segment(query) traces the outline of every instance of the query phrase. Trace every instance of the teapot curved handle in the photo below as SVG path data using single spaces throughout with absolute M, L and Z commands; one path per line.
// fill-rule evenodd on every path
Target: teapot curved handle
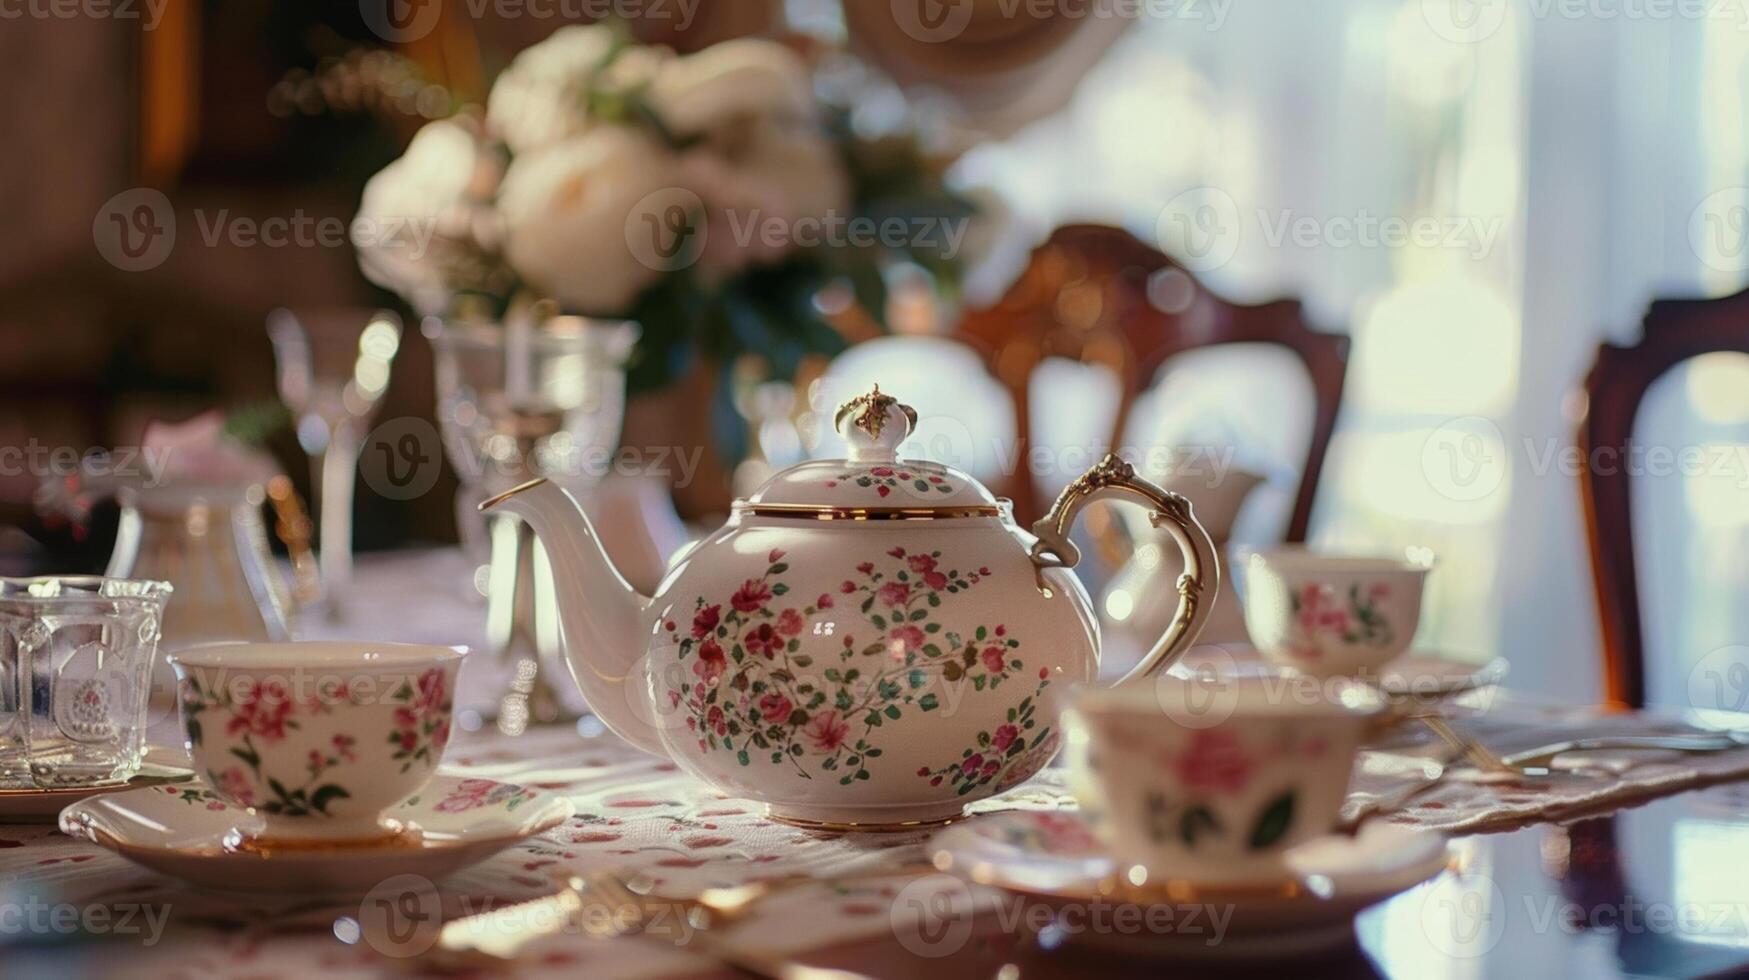
M 1080 560 L 1079 548 L 1069 539 L 1068 532 L 1079 513 L 1096 499 L 1113 498 L 1138 502 L 1150 508 L 1150 524 L 1167 529 L 1183 555 L 1185 572 L 1177 579 L 1178 607 L 1167 631 L 1122 681 L 1150 676 L 1167 667 L 1187 650 L 1202 628 L 1220 589 L 1220 568 L 1211 537 L 1194 518 L 1190 502 L 1183 496 L 1165 490 L 1136 475 L 1133 466 L 1109 452 L 1098 464 L 1066 487 L 1047 514 L 1034 524 L 1031 532 L 1038 538 L 1029 554 L 1041 577 L 1047 567 L 1073 568 Z

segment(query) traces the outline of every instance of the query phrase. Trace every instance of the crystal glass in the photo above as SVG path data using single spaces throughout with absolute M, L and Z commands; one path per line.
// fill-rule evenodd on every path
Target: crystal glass
M 553 586 L 545 555 L 528 528 L 515 518 L 496 514 L 488 525 L 477 511 L 477 503 L 537 476 L 547 476 L 579 494 L 595 487 L 618 444 L 624 415 L 625 365 L 639 332 L 635 324 L 561 315 L 536 326 L 525 321 L 503 324 L 426 319 L 422 330 L 435 347 L 439 420 L 449 458 L 461 477 L 456 510 L 465 552 L 478 567 L 474 580 L 488 598 L 488 646 L 510 670 L 511 688 L 499 702 L 498 725 L 502 731 L 518 733 L 530 722 L 548 722 L 578 715 L 584 708 L 566 684 L 552 685 L 550 676 L 565 677 Z
M 316 503 L 320 576 L 329 614 L 339 616 L 352 568 L 352 509 L 358 459 L 369 424 L 388 385 L 392 363 L 401 343 L 402 322 L 392 311 L 357 308 L 294 310 L 281 308 L 270 313 L 267 329 L 275 349 L 280 397 L 295 416 L 299 443 L 311 459 Z
M 0 578 L 0 789 L 45 789 L 124 782 L 138 772 L 143 756 L 152 663 L 171 586 L 162 582 L 91 577 Z
M 124 490 L 117 496 L 122 508 L 115 548 L 105 572 L 107 577 L 169 581 L 176 589 L 177 601 L 161 618 L 161 632 L 172 647 L 225 640 L 289 640 L 292 603 L 284 579 L 272 558 L 262 511 L 267 489 L 257 482 L 233 487 L 171 485 Z
M 439 421 L 449 458 L 461 478 L 456 509 L 464 547 L 476 562 L 485 563 L 490 547 L 487 532 L 475 506 L 482 500 L 541 475 L 553 477 L 575 492 L 587 491 L 600 481 L 599 465 L 616 449 L 624 417 L 625 364 L 639 333 L 635 325 L 624 322 L 558 316 L 541 325 L 457 322 L 428 317 L 422 329 L 435 348 Z

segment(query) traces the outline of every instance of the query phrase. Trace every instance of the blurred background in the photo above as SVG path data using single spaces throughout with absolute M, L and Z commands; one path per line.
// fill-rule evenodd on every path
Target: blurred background
M 561 478 L 623 530 L 618 546 L 643 578 L 778 467 L 839 451 L 828 422 L 837 403 L 877 382 L 923 417 L 911 451 L 967 469 L 1031 518 L 1109 447 L 1190 496 L 1230 553 L 1292 540 L 1335 551 L 1436 554 L 1418 647 L 1477 662 L 1507 656 L 1515 687 L 1589 701 L 1606 695 L 1608 541 L 1629 540 L 1650 700 L 1688 700 L 1696 679 L 1749 668 L 1749 304 L 1731 302 L 1749 275 L 1749 3 L 1515 3 L 1504 0 L 787 0 L 117 0 L 0 6 L 0 64 L 12 133 L 0 180 L 0 558 L 6 575 L 159 565 L 189 576 L 191 520 L 233 520 L 238 540 L 211 574 L 246 581 L 270 628 L 380 595 L 347 590 L 351 565 L 440 554 L 479 614 L 531 575 L 527 542 L 470 516 L 473 501 L 530 474 Z M 1718 300 L 1726 341 L 1659 374 L 1627 408 L 1634 452 L 1619 461 L 1581 439 L 1601 344 L 1635 348 L 1654 299 Z M 1089 531 L 1090 580 L 1110 634 L 1146 646 L 1172 573 L 1135 515 L 1108 514 Z M 1606 468 L 1631 478 L 1631 526 L 1587 510 L 1584 485 Z M 543 641 L 539 613 L 504 607 Z M 1209 639 L 1244 640 L 1232 614 Z M 188 487 L 242 487 L 234 501 Z

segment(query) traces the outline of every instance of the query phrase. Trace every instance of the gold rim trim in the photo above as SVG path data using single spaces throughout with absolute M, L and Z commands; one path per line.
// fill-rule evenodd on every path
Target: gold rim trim
M 174 846 L 137 843 L 125 840 L 95 823 L 90 814 L 81 813 L 71 836 L 83 836 L 92 843 L 121 854 L 136 854 L 146 857 L 169 854 L 179 857 L 273 860 L 282 864 L 342 856 L 347 852 L 371 855 L 390 851 L 385 842 L 395 842 L 393 854 L 438 854 L 478 847 L 508 846 L 528 840 L 562 825 L 575 813 L 569 815 L 555 814 L 539 821 L 518 832 L 489 838 L 433 837 L 418 829 L 409 829 L 387 837 L 324 841 L 319 839 L 296 843 L 303 846 L 287 847 L 285 839 L 248 840 L 245 846 L 210 845 Z
M 1045 900 L 1096 901 L 1142 905 L 1174 905 L 1245 902 L 1302 903 L 1308 901 L 1324 901 L 1299 882 L 1286 880 L 1270 884 L 1222 886 L 1199 885 L 1186 881 L 1172 880 L 1138 886 L 1113 876 L 1073 883 L 1054 889 L 1048 889 L 983 867 L 975 866 L 960 876 L 974 883 L 998 888 L 1018 895 Z
M 976 505 L 961 507 L 919 508 L 885 508 L 843 507 L 803 504 L 760 504 L 738 503 L 732 508 L 736 514 L 753 516 L 822 521 L 909 521 L 998 517 L 1002 515 L 1002 509 L 995 505 Z
M 525 491 L 549 482 L 547 478 L 542 477 L 528 481 L 478 504 L 477 508 L 481 513 L 492 509 L 506 500 Z

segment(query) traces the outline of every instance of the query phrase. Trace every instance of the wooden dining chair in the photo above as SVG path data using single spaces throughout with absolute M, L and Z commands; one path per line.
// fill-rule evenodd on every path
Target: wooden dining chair
M 1581 459 L 1593 460 L 1614 452 L 1616 461 L 1630 459 L 1634 423 L 1645 395 L 1656 380 L 1681 363 L 1705 354 L 1720 352 L 1749 353 L 1749 289 L 1728 297 L 1704 300 L 1656 300 L 1646 314 L 1642 339 L 1632 346 L 1601 345 L 1586 382 L 1586 407 L 1577 432 Z M 1631 522 L 1631 475 L 1627 466 L 1583 466 L 1581 487 L 1602 629 L 1606 696 L 1612 705 L 1641 708 L 1646 698 L 1645 648 Z
M 1346 372 L 1349 338 L 1311 329 L 1297 300 L 1283 299 L 1256 305 L 1235 304 L 1208 290 L 1181 264 L 1120 228 L 1082 223 L 1061 227 L 1034 251 L 1021 277 L 995 305 L 967 313 L 956 336 L 985 353 L 993 373 L 1012 397 L 1021 446 L 1015 458 L 1026 459 L 1030 433 L 1029 379 L 1040 363 L 1052 356 L 1112 368 L 1123 386 L 1110 444 L 1119 446 L 1134 401 L 1169 359 L 1191 350 L 1229 344 L 1262 343 L 1282 346 L 1295 354 L 1310 378 L 1315 398 L 1311 436 L 1286 532 L 1289 543 L 1306 540 L 1318 480 L 1337 417 Z M 1033 481 L 1021 478 L 1010 487 L 1018 515 L 1030 521 L 1043 510 Z

